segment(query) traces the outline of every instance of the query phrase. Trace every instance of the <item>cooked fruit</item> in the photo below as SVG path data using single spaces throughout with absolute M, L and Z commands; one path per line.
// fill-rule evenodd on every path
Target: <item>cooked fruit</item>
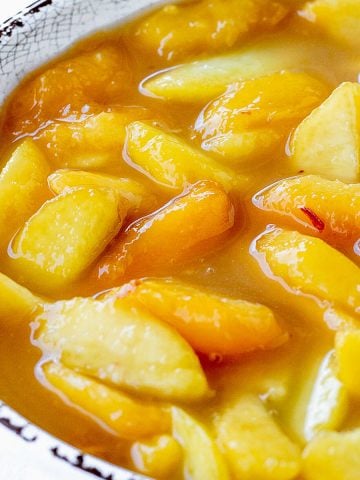
M 185 284 L 168 280 L 144 280 L 135 282 L 133 287 L 129 287 L 131 296 L 142 303 L 152 314 L 175 327 L 194 349 L 205 354 L 237 355 L 246 352 L 271 348 L 278 346 L 287 340 L 287 336 L 279 326 L 271 310 L 262 305 L 216 295 Z
M 203 149 L 217 153 L 223 156 L 226 161 L 241 164 L 250 160 L 266 161 L 266 155 L 283 141 L 284 143 L 291 130 L 329 95 L 330 89 L 325 83 L 306 73 L 281 72 L 270 75 L 232 84 L 225 93 L 207 106 L 198 118 L 195 127 L 201 136 Z
M 49 167 L 43 154 L 31 139 L 27 139 L 20 143 L 13 153 L 0 174 L 0 249 L 2 250 L 6 248 L 10 240 L 17 230 L 22 227 L 26 220 L 39 208 L 49 195 L 46 189 L 46 182 L 49 171 Z
M 137 470 L 146 475 L 156 478 L 167 479 L 171 478 L 175 471 L 179 466 L 182 460 L 182 449 L 176 440 L 171 435 L 157 435 L 157 436 L 135 442 L 131 449 L 131 458 Z
M 42 370 L 47 381 L 53 387 L 72 404 L 80 408 L 99 422 L 104 424 L 113 432 L 124 439 L 133 440 L 155 434 L 170 431 L 171 421 L 169 413 L 165 408 L 147 403 L 142 403 L 121 392 L 108 387 L 61 365 L 51 362 L 43 365 Z
M 298 447 L 290 441 L 280 429 L 270 414 L 266 410 L 261 401 L 256 396 L 248 394 L 239 398 L 235 404 L 225 406 L 223 411 L 216 415 L 215 422 L 218 442 L 229 464 L 232 478 L 242 480 L 252 480 L 256 479 L 267 480 L 286 480 L 295 479 L 300 471 L 300 452 Z
M 268 0 L 214 0 L 210 1 L 203 0 L 194 4 L 186 5 L 167 5 L 141 22 L 136 28 L 133 34 L 136 46 L 151 53 L 156 54 L 168 60 L 172 60 L 208 51 L 221 49 L 225 47 L 231 47 L 236 41 L 255 29 L 260 30 L 273 27 L 286 16 L 288 9 L 278 1 Z
M 148 124 L 141 122 L 134 122 L 127 127 L 127 137 L 125 148 L 129 159 L 144 173 L 160 185 L 173 189 L 179 193 L 188 185 L 204 179 L 216 181 L 227 191 L 236 189 L 241 191 L 246 185 L 248 179 L 213 159 L 208 157 L 176 136 L 165 132 Z
M 355 396 L 360 397 L 360 327 L 350 326 L 341 329 L 336 335 L 336 353 L 338 368 L 338 375 L 350 393 Z
M 124 299 L 111 298 L 101 301 L 90 298 L 76 298 L 69 301 L 61 301 L 46 307 L 43 313 L 38 316 L 40 327 L 37 337 L 39 345 L 58 353 L 61 361 L 67 366 L 112 385 L 155 397 L 190 402 L 206 397 L 209 393 L 206 379 L 196 356 L 190 347 L 175 330 L 155 318 L 144 310 L 140 309 Z
M 129 108 L 109 113 L 103 112 L 97 115 L 88 117 L 83 121 L 54 123 L 39 132 L 37 136 L 38 142 L 55 165 L 62 167 L 96 169 L 118 164 L 122 158 L 122 149 L 124 144 L 127 124 L 134 120 L 149 117 L 149 111 L 141 108 Z
M 180 65 L 152 76 L 145 80 L 142 85 L 143 91 L 150 95 L 177 102 L 188 103 L 205 103 L 224 93 L 229 85 L 235 82 L 248 80 L 282 71 L 296 71 L 301 64 L 301 71 L 321 71 L 318 60 L 320 57 L 324 62 L 331 54 L 328 48 L 313 40 L 294 38 L 290 40 L 281 37 L 256 42 L 250 46 L 245 46 L 234 52 Z
M 180 408 L 172 407 L 173 434 L 183 448 L 184 454 L 184 474 L 193 480 L 226 480 L 230 479 L 225 461 L 217 447 L 215 442 L 204 426 Z
M 127 202 L 110 190 L 85 188 L 80 187 L 68 191 L 46 202 L 41 208 L 25 225 L 12 242 L 12 253 L 9 262 L 9 267 L 16 277 L 26 285 L 44 293 L 51 293 L 60 287 L 64 287 L 75 281 L 98 256 L 118 231 L 127 212 Z
M 42 303 L 42 300 L 34 295 L 28 290 L 15 282 L 8 277 L 0 273 L 0 319 L 7 318 L 11 318 L 12 322 L 16 319 L 22 318 L 27 314 L 34 312 Z
M 356 48 L 360 48 L 360 5 L 358 0 L 317 0 L 313 1 L 309 1 L 300 12 L 301 16 L 321 27 L 322 30 L 339 41 L 345 44 Z
M 50 187 L 56 194 L 60 194 L 69 190 L 75 187 L 89 187 L 110 189 L 117 193 L 128 201 L 129 207 L 128 215 L 136 218 L 147 214 L 155 210 L 158 206 L 158 202 L 154 195 L 142 184 L 132 179 L 84 171 L 64 169 L 56 171 L 48 177 L 48 182 Z
M 272 278 L 285 282 L 295 294 L 299 293 L 314 297 L 318 300 L 325 300 L 328 304 L 342 307 L 357 312 L 360 306 L 360 269 L 340 252 L 326 244 L 323 240 L 301 234 L 295 231 L 289 231 L 278 228 L 273 228 L 262 234 L 254 244 L 254 255 L 261 265 L 265 265 L 270 270 Z
M 256 194 L 254 198 L 254 204 L 263 210 L 271 212 L 272 218 L 275 213 L 286 217 L 291 221 L 302 224 L 319 233 L 324 237 L 335 242 L 339 240 L 345 240 L 356 241 L 360 236 L 360 184 L 347 185 L 339 181 L 328 180 L 316 175 L 305 175 L 282 180 Z
M 303 456 L 303 476 L 305 480 L 358 480 L 360 469 L 360 429 L 340 433 L 332 432 L 324 432 L 320 434 L 311 441 L 305 449 Z
M 294 134 L 291 147 L 292 153 L 290 161 L 294 173 L 301 170 L 308 174 L 318 174 L 330 179 L 337 179 L 349 183 L 359 182 L 360 142 L 359 138 L 360 126 L 360 84 L 347 82 L 340 85 L 322 105 L 316 109 L 299 125 Z
M 225 239 L 221 234 L 227 232 L 234 224 L 234 212 L 230 199 L 218 185 L 210 181 L 202 181 L 192 186 L 183 194 L 177 197 L 155 213 L 132 224 L 119 239 L 106 253 L 100 260 L 95 269 L 94 278 L 90 281 L 95 283 L 97 290 L 118 286 L 120 282 L 126 278 L 133 278 L 168 271 L 175 265 L 194 259 L 207 253 Z

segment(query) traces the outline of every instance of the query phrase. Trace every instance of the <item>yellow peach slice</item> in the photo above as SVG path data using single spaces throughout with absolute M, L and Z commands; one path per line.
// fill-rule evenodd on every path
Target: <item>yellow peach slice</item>
M 30 138 L 22 142 L 15 150 L 3 169 L 0 174 L 0 249 L 6 248 L 11 238 L 16 232 L 25 222 L 42 204 L 49 196 L 46 182 L 49 171 L 49 167 L 44 156 L 40 150 Z
M 227 191 L 236 189 L 241 191 L 246 185 L 248 178 L 232 170 L 213 159 L 206 156 L 200 151 L 189 145 L 175 135 L 167 133 L 157 128 L 142 122 L 134 122 L 127 127 L 127 139 L 125 145 L 125 149 L 130 160 L 148 176 L 160 185 L 170 188 L 179 193 L 189 184 L 202 180 L 212 180 L 218 182 Z
M 121 202 L 119 197 L 110 190 L 85 188 L 80 187 L 68 191 L 46 202 L 37 213 L 33 215 L 14 239 L 11 246 L 11 255 L 9 259 L 9 267 L 17 279 L 21 279 L 24 284 L 43 293 L 50 293 L 75 281 L 99 255 L 118 231 L 127 212 L 127 202 L 124 198 Z
M 348 391 L 353 395 L 357 397 L 360 397 L 360 337 L 360 328 L 351 325 L 341 329 L 337 332 L 335 345 L 336 349 L 336 355 L 338 367 L 338 376 L 345 385 Z
M 287 336 L 279 326 L 271 310 L 263 305 L 248 302 L 241 300 L 222 297 L 188 285 L 168 280 L 140 280 L 129 286 L 131 297 L 142 303 L 152 314 L 175 327 L 180 334 L 190 343 L 195 350 L 206 354 L 237 355 L 249 351 L 273 348 L 287 340 Z
M 272 228 L 261 235 L 254 243 L 253 254 L 265 271 L 275 279 L 286 283 L 295 294 L 305 294 L 313 297 L 320 301 L 324 301 L 328 304 L 342 307 L 360 313 L 360 269 L 344 255 L 320 239 L 300 234 L 299 232 L 283 230 L 279 228 Z
M 354 241 L 360 237 L 360 184 L 347 185 L 339 181 L 328 180 L 316 175 L 305 175 L 282 180 L 256 194 L 254 198 L 254 203 L 257 207 L 269 212 L 281 215 L 286 217 L 291 221 L 302 224 L 321 234 L 325 238 L 336 243 L 337 239 Z
M 76 298 L 69 301 L 61 301 L 47 307 L 37 318 L 40 325 L 37 335 L 37 342 L 42 349 L 56 353 L 64 365 L 96 378 L 109 384 L 154 397 L 189 402 L 205 398 L 209 393 L 209 388 L 198 359 L 192 349 L 175 330 L 125 299 L 108 298 L 102 301 L 91 298 Z
M 75 187 L 84 187 L 105 188 L 110 189 L 117 193 L 128 201 L 129 205 L 129 216 L 137 218 L 143 216 L 157 209 L 159 205 L 155 195 L 150 192 L 145 186 L 133 179 L 77 170 L 64 169 L 56 171 L 48 177 L 48 182 L 51 189 L 55 194 L 60 194 L 69 190 Z
M 0 273 L 0 318 L 21 318 L 28 314 L 33 312 L 43 303 L 42 300 L 34 295 L 28 290 L 15 282 L 5 275 Z
M 360 84 L 347 82 L 336 88 L 328 99 L 308 116 L 297 128 L 292 139 L 290 165 L 294 172 L 303 171 L 308 174 L 317 174 L 333 180 L 337 179 L 349 183 L 358 183 L 360 176 L 359 159 L 360 151 L 360 114 Z
M 300 471 L 300 452 L 298 447 L 290 441 L 280 429 L 270 414 L 259 399 L 255 395 L 245 394 L 238 399 L 236 403 L 224 406 L 223 411 L 216 416 L 215 423 L 218 442 L 229 464 L 234 479 L 249 480 L 259 479 L 270 480 L 288 480 L 295 479 Z
M 171 421 L 169 412 L 163 407 L 142 403 L 121 392 L 108 387 L 59 364 L 51 362 L 43 365 L 42 370 L 46 380 L 49 384 L 63 395 L 74 405 L 78 407 L 122 438 L 132 440 L 158 433 L 164 433 L 171 430 Z
M 146 276 L 171 270 L 172 266 L 191 260 L 207 253 L 224 241 L 224 235 L 234 224 L 234 211 L 231 201 L 224 191 L 216 184 L 210 180 L 197 183 L 153 214 L 130 225 L 116 243 L 105 253 L 96 266 L 90 282 L 96 287 L 97 291 L 116 286 L 125 279 Z
M 203 425 L 180 408 L 173 407 L 172 412 L 173 434 L 183 448 L 184 454 L 184 474 L 193 480 L 229 480 L 229 476 L 226 464 L 214 440 Z
M 360 428 L 356 430 L 338 433 L 336 432 L 323 432 L 314 438 L 306 447 L 303 454 L 303 470 L 302 475 L 305 480 L 358 480 L 360 468 Z

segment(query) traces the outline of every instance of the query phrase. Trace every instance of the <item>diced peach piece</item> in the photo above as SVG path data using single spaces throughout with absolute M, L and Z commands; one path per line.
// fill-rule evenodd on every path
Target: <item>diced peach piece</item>
M 40 327 L 37 334 L 37 343 L 43 350 L 56 352 L 64 365 L 96 378 L 108 384 L 154 397 L 189 402 L 205 398 L 209 393 L 209 388 L 198 359 L 192 349 L 175 330 L 125 299 L 112 298 L 101 301 L 90 298 L 75 298 L 69 301 L 62 301 L 46 306 L 45 310 L 37 317 Z
M 347 82 L 336 88 L 328 99 L 316 109 L 299 125 L 294 134 L 291 146 L 291 166 L 295 173 L 301 170 L 309 174 L 318 174 L 330 179 L 338 179 L 344 182 L 351 183 L 359 182 L 360 176 L 360 84 Z
M 109 103 L 115 104 L 126 96 L 130 73 L 126 58 L 126 54 L 117 48 L 105 47 L 88 53 L 84 53 L 58 63 L 41 74 L 37 76 L 24 87 L 21 96 L 17 95 L 9 106 L 9 123 L 8 127 L 14 135 L 37 132 L 40 127 L 47 125 L 49 121 L 61 119 L 74 120 L 79 120 L 91 114 L 102 112 L 104 104 Z
M 0 318 L 7 318 L 16 319 L 24 317 L 25 315 L 35 311 L 38 306 L 42 305 L 42 300 L 31 293 L 30 291 L 18 284 L 8 277 L 0 273 Z
M 137 218 L 143 216 L 155 210 L 159 206 L 156 197 L 143 185 L 135 180 L 128 178 L 118 177 L 84 171 L 64 169 L 56 171 L 48 177 L 48 182 L 50 187 L 56 194 L 60 194 L 69 190 L 75 187 L 84 187 L 105 188 L 110 189 L 117 193 L 128 201 L 129 205 L 129 216 Z
M 312 387 L 310 398 L 307 404 L 303 427 L 303 431 L 305 440 L 309 441 L 319 432 L 325 430 L 337 430 L 341 425 L 346 415 L 348 407 L 348 397 L 346 389 L 343 383 L 338 379 L 336 374 L 337 366 L 334 356 L 334 351 L 330 351 L 324 358 L 317 373 L 316 379 Z
M 338 433 L 336 432 L 323 432 L 314 438 L 307 446 L 303 454 L 303 471 L 302 473 L 304 480 L 358 480 L 360 469 L 360 428 L 356 430 Z
M 346 45 L 356 48 L 360 48 L 360 5 L 358 0 L 317 0 L 315 1 L 309 1 L 299 13 L 303 17 L 319 26 L 329 35 L 338 41 L 342 42 Z
M 179 467 L 182 460 L 182 450 L 178 442 L 171 435 L 157 435 L 157 436 L 135 442 L 131 449 L 131 458 L 137 470 L 146 475 L 156 478 L 166 479 L 173 478 L 174 473 Z
M 37 213 L 32 216 L 14 239 L 11 246 L 11 255 L 9 261 L 9 268 L 22 283 L 44 293 L 50 293 L 75 281 L 98 256 L 117 233 L 127 212 L 127 201 L 117 195 L 110 190 L 79 187 L 68 191 L 46 202 Z
M 132 440 L 158 433 L 167 432 L 171 430 L 171 421 L 169 412 L 163 407 L 142 403 L 119 391 L 108 387 L 59 364 L 52 362 L 43 364 L 42 369 L 46 380 L 70 402 L 88 413 L 101 423 L 105 424 L 108 428 L 122 438 Z
M 194 349 L 205 354 L 237 355 L 249 351 L 273 348 L 287 340 L 287 336 L 279 326 L 271 310 L 263 305 L 251 303 L 246 301 L 222 297 L 188 285 L 168 280 L 141 280 L 134 283 L 130 296 L 142 303 L 152 314 L 175 327 Z
M 158 55 L 168 60 L 172 60 L 195 54 L 231 47 L 239 39 L 243 37 L 254 29 L 261 30 L 275 26 L 286 16 L 288 9 L 278 1 L 256 0 L 213 0 L 211 1 L 203 0 L 194 4 L 186 5 L 167 5 L 141 22 L 133 33 L 136 43 L 141 49 Z
M 181 409 L 176 407 L 172 407 L 173 435 L 183 447 L 184 455 L 184 475 L 194 480 L 229 480 L 228 470 L 224 460 L 215 442 L 204 426 L 194 418 Z
M 11 238 L 16 232 L 25 222 L 42 204 L 47 199 L 49 195 L 47 191 L 47 176 L 49 172 L 49 167 L 43 154 L 31 139 L 26 139 L 15 150 L 3 169 L 0 174 L 0 250 L 6 248 Z
M 234 479 L 249 480 L 259 479 L 266 480 L 290 480 L 296 478 L 300 470 L 300 452 L 298 447 L 290 441 L 280 429 L 270 414 L 259 399 L 255 395 L 245 394 L 238 399 L 236 403 L 227 406 L 216 416 L 215 423 L 218 442 L 229 464 Z
M 246 46 L 233 53 L 229 53 L 181 65 L 161 72 L 151 76 L 142 83 L 143 93 L 174 102 L 204 104 L 224 93 L 230 84 L 273 74 L 282 71 L 298 71 L 301 64 L 301 71 L 311 71 L 323 73 L 319 65 L 319 58 L 331 60 L 333 51 L 318 40 L 293 38 L 283 37 L 280 34 L 278 38 L 261 40 L 250 46 Z
M 99 292 L 99 286 L 106 288 L 117 286 L 124 278 L 139 277 L 167 271 L 174 265 L 182 263 L 206 254 L 224 240 L 223 234 L 233 226 L 234 220 L 234 211 L 231 201 L 224 191 L 216 184 L 210 181 L 202 181 L 192 186 L 182 195 L 177 197 L 153 214 L 130 225 L 120 238 L 105 254 L 100 260 L 95 269 L 94 278 L 90 279 Z
M 315 297 L 318 301 L 325 300 L 327 304 L 340 306 L 360 313 L 360 269 L 344 255 L 320 239 L 300 234 L 296 231 L 289 231 L 278 228 L 273 228 L 263 233 L 253 244 L 253 254 L 268 275 L 270 269 L 272 278 L 286 283 L 294 293 Z
M 103 112 L 97 115 L 89 117 L 81 122 L 70 122 L 54 123 L 39 132 L 36 138 L 39 144 L 44 150 L 55 165 L 62 167 L 79 168 L 99 168 L 117 164 L 121 160 L 126 131 L 126 125 L 134 120 L 148 117 L 149 113 L 146 109 L 136 108 L 130 108 L 117 112 Z
M 315 175 L 305 175 L 282 180 L 256 194 L 254 198 L 254 204 L 263 210 L 285 216 L 318 232 L 324 237 L 331 240 L 344 239 L 354 241 L 360 237 L 360 184 L 347 185 L 339 181 L 331 181 Z
M 227 191 L 236 189 L 241 191 L 247 183 L 247 177 L 240 174 L 214 160 L 188 144 L 178 137 L 142 122 L 134 122 L 127 127 L 127 137 L 125 148 L 129 159 L 149 177 L 161 185 L 175 190 L 179 193 L 189 184 L 201 180 L 212 180 L 218 182 Z
M 197 120 L 195 128 L 201 135 L 204 149 L 218 153 L 231 161 L 242 162 L 260 157 L 269 152 L 279 144 L 281 140 L 285 141 L 291 130 L 329 95 L 330 89 L 325 83 L 306 73 L 282 72 L 230 85 L 225 93 L 207 106 Z
M 360 398 L 360 328 L 357 328 L 349 326 L 351 327 L 341 329 L 336 335 L 336 354 L 338 366 L 338 373 L 339 377 L 345 385 L 348 391 L 353 395 Z

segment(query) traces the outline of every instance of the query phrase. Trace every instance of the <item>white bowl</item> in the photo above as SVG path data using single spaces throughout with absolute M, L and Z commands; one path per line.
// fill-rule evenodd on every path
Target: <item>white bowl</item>
M 70 47 L 74 42 L 96 30 L 102 29 L 123 22 L 145 10 L 166 2 L 166 0 L 39 0 L 0 26 L 0 99 L 1 103 L 23 77 L 34 69 Z M 46 433 L 29 422 L 5 404 L 0 402 L 0 478 L 12 480 L 80 480 L 98 478 L 105 480 L 138 480 L 146 478 L 127 471 L 85 454 Z

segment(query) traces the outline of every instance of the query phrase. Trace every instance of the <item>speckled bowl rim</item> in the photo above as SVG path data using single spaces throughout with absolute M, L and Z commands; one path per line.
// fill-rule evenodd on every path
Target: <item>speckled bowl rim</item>
M 35 69 L 68 49 L 73 43 L 95 31 L 112 27 L 161 4 L 168 3 L 168 0 L 37 0 L 26 8 L 0 25 L 0 103 L 3 103 L 14 88 L 25 76 Z M 99 478 L 105 480 L 142 480 L 149 478 L 128 471 L 85 453 L 56 438 L 30 422 L 6 404 L 0 401 L 0 437 L 4 441 L 15 435 L 21 440 L 23 446 L 19 447 L 18 458 L 22 457 L 20 449 L 33 450 L 35 460 L 39 462 L 42 458 L 48 461 L 51 456 L 55 468 L 51 475 L 51 480 L 65 479 L 64 474 L 59 473 L 60 462 L 68 465 L 85 475 L 80 478 Z M 83 20 L 81 25 L 67 23 L 67 28 L 62 27 L 62 17 L 68 21 L 75 9 Z M 62 35 L 61 39 L 57 38 L 53 30 L 54 24 L 58 33 Z M 24 479 L 20 472 L 18 477 L 11 477 L 12 480 Z M 106 9 L 99 12 L 99 4 Z M 112 9 L 116 10 L 115 15 L 110 14 Z M 42 51 L 41 44 L 47 45 Z

